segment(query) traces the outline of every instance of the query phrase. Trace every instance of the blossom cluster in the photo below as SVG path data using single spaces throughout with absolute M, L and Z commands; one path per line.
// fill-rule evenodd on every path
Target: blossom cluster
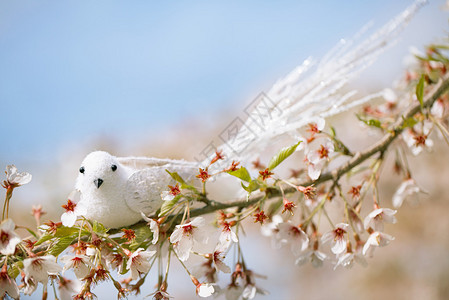
M 324 118 L 316 116 L 290 147 L 282 148 L 266 165 L 257 158 L 250 167 L 236 160 L 218 171 L 210 167 L 228 155 L 217 149 L 208 166 L 199 169 L 193 181 L 187 181 L 178 174 L 167 170 L 174 181 L 159 195 L 163 205 L 151 215 L 141 213 L 142 221 L 127 228 L 107 228 L 100 223 L 83 217 L 86 209 L 79 204 L 79 192 L 72 193 L 62 206 L 63 212 L 60 220 L 42 222 L 43 210 L 41 206 L 32 208 L 37 230 L 26 228 L 27 237 L 17 232 L 24 227 L 16 225 L 9 215 L 9 205 L 14 189 L 31 182 L 31 174 L 18 172 L 15 166 L 6 166 L 6 178 L 2 185 L 6 190 L 0 233 L 0 259 L 2 263 L 0 274 L 0 296 L 19 299 L 21 293 L 29 295 L 35 292 L 40 283 L 43 287 L 43 298 L 47 298 L 49 282 L 58 286 L 58 299 L 93 299 L 95 286 L 104 281 L 112 283 L 120 299 L 139 292 L 146 282 L 155 279 L 157 288 L 150 295 L 154 299 L 170 299 L 168 275 L 174 260 L 183 268 L 193 284 L 192 289 L 199 297 L 222 296 L 229 300 L 251 299 L 268 293 L 255 282 L 263 277 L 246 263 L 244 250 L 240 243 L 247 226 L 259 226 L 263 235 L 270 237 L 275 248 L 289 247 L 298 266 L 309 262 L 317 268 L 327 262 L 337 267 L 351 268 L 355 263 L 365 266 L 376 248 L 387 246 L 395 238 L 387 233 L 390 225 L 399 222 L 396 213 L 406 199 L 412 199 L 424 192 L 414 180 L 407 158 L 431 151 L 436 138 L 449 139 L 447 128 L 449 101 L 448 93 L 441 88 L 441 77 L 447 81 L 448 60 L 443 57 L 445 47 L 431 46 L 424 55 L 415 55 L 417 64 L 393 90 L 387 88 L 378 103 L 365 106 L 357 117 L 366 130 L 380 133 L 384 138 L 368 150 L 356 152 L 347 147 Z M 246 198 L 227 202 L 217 202 L 210 199 L 207 189 L 210 180 L 218 181 L 226 176 L 240 182 Z M 388 155 L 394 155 L 394 165 L 390 167 L 403 179 L 391 199 L 379 199 L 378 182 L 386 165 Z M 299 160 L 289 176 L 282 176 L 277 167 L 285 162 L 291 155 Z M 220 272 L 229 277 L 225 285 L 218 281 Z M 158 276 L 148 276 L 156 263 Z M 73 272 L 70 280 L 65 272 Z

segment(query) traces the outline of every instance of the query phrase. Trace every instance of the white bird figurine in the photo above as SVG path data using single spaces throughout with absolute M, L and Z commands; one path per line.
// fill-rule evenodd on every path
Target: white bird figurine
M 114 228 L 121 227 L 133 224 L 142 219 L 141 212 L 147 215 L 156 211 L 162 204 L 161 194 L 163 190 L 168 190 L 167 185 L 175 182 L 166 171 L 176 172 L 182 177 L 187 178 L 196 172 L 198 164 L 177 160 L 135 157 L 120 158 L 103 151 L 95 151 L 86 156 L 81 165 L 76 183 L 76 188 L 80 193 L 80 201 L 78 205 L 82 208 L 84 216 L 89 219 L 98 221 L 107 227 Z
M 418 0 L 404 11 L 367 38 L 355 45 L 353 40 L 343 40 L 321 60 L 317 64 L 313 59 L 308 59 L 286 76 L 278 80 L 274 85 L 253 108 L 244 124 L 239 125 L 240 131 L 218 148 L 226 154 L 228 159 L 234 159 L 243 163 L 278 137 L 287 135 L 295 137 L 297 130 L 318 117 L 325 118 L 342 112 L 380 96 L 381 92 L 360 98 L 354 97 L 357 91 L 341 92 L 349 80 L 357 75 L 377 58 L 422 5 L 425 1 Z M 135 157 L 116 157 L 104 151 L 96 151 L 87 155 L 81 165 L 75 187 L 80 193 L 80 200 L 78 204 L 86 218 L 100 222 L 107 227 L 114 228 L 131 225 L 142 219 L 141 212 L 147 215 L 154 213 L 162 205 L 161 192 L 167 189 L 167 185 L 174 182 L 166 171 L 177 172 L 183 177 L 188 177 L 198 172 L 198 163 L 177 160 Z M 210 157 L 204 160 L 205 165 L 210 161 Z M 267 110 L 267 103 L 271 108 Z

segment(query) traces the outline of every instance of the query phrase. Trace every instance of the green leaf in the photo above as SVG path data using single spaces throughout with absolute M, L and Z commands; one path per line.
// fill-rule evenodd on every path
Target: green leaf
M 376 127 L 382 129 L 382 125 L 380 121 L 376 119 L 365 119 L 359 115 L 357 114 L 356 113 L 357 118 L 364 123 L 369 126 Z
M 176 172 L 170 172 L 170 171 L 166 169 L 166 172 L 177 182 L 181 184 L 181 189 L 187 189 L 191 190 L 195 192 L 197 192 L 197 190 L 194 186 L 187 184 L 183 178 Z
M 53 237 L 54 239 L 54 236 L 50 234 L 45 234 L 33 245 L 36 246 L 37 246 L 47 241 L 52 239 Z
M 33 236 L 37 239 L 38 239 L 38 237 L 35 232 L 28 228 L 25 229 Z
M 256 180 L 253 180 L 249 182 L 248 186 L 245 186 L 242 181 L 241 184 L 242 188 L 243 186 L 243 189 L 249 193 L 250 193 L 258 189 L 259 189 L 260 185 Z
M 164 201 L 164 202 L 161 207 L 160 212 L 158 216 L 159 217 L 161 217 L 167 214 L 179 200 L 180 198 L 179 194 L 178 196 L 177 196 L 173 199 L 169 201 Z
M 420 102 L 421 108 L 423 108 L 423 100 L 424 92 L 425 76 L 426 75 L 422 74 L 420 79 L 416 87 L 416 95 L 419 102 Z
M 49 249 L 48 254 L 52 255 L 57 256 L 60 254 L 69 247 L 76 238 L 77 237 L 71 236 L 66 236 L 58 239 L 54 246 L 53 246 Z
M 10 278 L 15 279 L 20 273 L 20 269 L 22 269 L 24 268 L 23 261 L 18 261 L 8 268 L 8 274 Z
M 186 183 L 184 179 L 176 172 L 170 172 L 170 171 L 166 169 L 166 172 L 177 182 L 178 182 L 183 185 L 183 184 L 185 185 Z
M 135 236 L 136 234 L 135 242 L 137 243 L 141 243 L 145 241 L 147 239 L 152 237 L 152 232 L 149 227 L 145 225 L 146 226 L 142 226 L 136 229 L 135 230 Z
M 58 227 L 54 236 L 57 237 L 63 237 L 77 234 L 79 233 L 79 229 L 74 227 L 69 227 L 61 226 L 63 227 Z
M 402 116 L 403 120 L 403 122 L 402 129 L 410 127 L 412 127 L 419 122 L 418 121 L 416 118 L 412 117 L 410 117 L 406 119 Z
M 242 167 L 234 171 L 228 171 L 227 173 L 240 179 L 244 181 L 249 182 L 251 181 L 251 179 L 250 175 L 248 171 L 245 167 Z
M 93 232 L 94 232 L 99 235 L 104 235 L 108 230 L 108 229 L 104 227 L 105 226 L 96 221 L 93 221 L 92 228 Z
M 331 136 L 333 138 L 337 137 L 336 136 L 336 131 L 334 127 L 332 126 L 330 126 Z
M 292 154 L 293 154 L 296 149 L 301 142 L 300 140 L 298 143 L 289 147 L 285 147 L 280 150 L 279 153 L 272 158 L 268 166 L 268 169 L 272 170 L 276 167 Z

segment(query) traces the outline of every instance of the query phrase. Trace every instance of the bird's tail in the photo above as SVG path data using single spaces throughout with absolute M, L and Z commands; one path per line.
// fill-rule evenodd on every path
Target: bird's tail
M 326 118 L 340 113 L 380 96 L 381 92 L 375 93 L 361 98 L 356 95 L 357 91 L 344 89 L 349 81 L 374 62 L 383 51 L 397 39 L 398 35 L 416 13 L 427 1 L 417 0 L 402 12 L 365 39 L 360 38 L 366 35 L 366 28 L 362 29 L 353 39 L 340 41 L 332 50 L 319 61 L 309 58 L 284 77 L 278 80 L 267 93 L 263 93 L 245 110 L 249 118 L 244 122 L 238 119 L 229 127 L 229 132 L 224 132 L 225 143 L 219 147 L 229 158 L 237 161 L 246 162 L 267 145 L 272 143 L 279 137 L 287 135 L 295 136 L 297 130 L 319 117 Z M 211 157 L 205 160 L 206 165 Z

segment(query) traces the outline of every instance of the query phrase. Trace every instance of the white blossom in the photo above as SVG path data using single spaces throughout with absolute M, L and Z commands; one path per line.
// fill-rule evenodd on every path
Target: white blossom
M 306 153 L 306 158 L 308 162 L 308 174 L 311 179 L 314 180 L 318 179 L 325 164 L 329 159 L 329 155 L 334 152 L 334 146 L 332 140 L 328 139 L 322 144 L 321 144 L 319 148 L 314 150 L 309 150 L 307 154 Z
M 202 283 L 198 285 L 196 289 L 198 296 L 203 297 L 208 297 L 212 295 L 215 291 L 215 290 L 212 284 L 208 283 Z
M 425 194 L 425 191 L 421 190 L 417 185 L 415 181 L 411 178 L 402 182 L 401 184 L 393 196 L 392 201 L 393 205 L 396 209 L 403 205 L 403 201 L 413 195 L 415 195 L 421 192 Z
M 434 144 L 432 140 L 428 136 L 433 126 L 432 122 L 425 120 L 422 122 L 420 122 L 413 126 L 414 127 L 403 131 L 402 138 L 407 145 L 415 156 L 421 153 L 424 149 L 428 149 L 432 148 Z
M 363 266 L 367 266 L 367 262 L 363 256 L 360 252 L 355 253 L 351 252 L 341 254 L 338 258 L 338 260 L 334 267 L 334 271 L 338 266 L 341 266 L 347 268 L 352 268 L 355 262 L 356 262 Z
M 219 239 L 219 244 L 223 245 L 222 246 L 219 246 L 224 249 L 230 248 L 229 247 L 232 242 L 237 243 L 238 241 L 237 235 L 232 231 L 232 229 L 229 224 L 225 223 L 223 229 L 220 234 Z
M 150 228 L 150 230 L 153 234 L 152 244 L 156 244 L 158 242 L 159 236 L 159 223 L 156 221 L 148 217 L 142 212 L 141 213 L 141 214 L 144 220 L 147 221 Z
M 372 256 L 372 251 L 375 249 L 372 247 L 382 247 L 387 245 L 391 242 L 390 241 L 394 240 L 394 237 L 384 233 L 376 231 L 371 234 L 363 247 L 363 255 L 365 255 Z
M 82 279 L 86 276 L 87 276 L 93 266 L 90 262 L 90 258 L 88 256 L 84 255 L 77 255 L 73 256 L 65 256 L 60 259 L 64 263 L 63 272 L 72 269 L 78 279 Z
M 226 265 L 223 261 L 225 257 L 227 251 L 228 251 L 230 243 L 223 243 L 219 242 L 216 246 L 212 255 L 212 260 L 213 258 L 214 265 L 217 271 L 221 271 L 224 273 L 230 273 L 231 271 L 230 267 Z
M 208 237 L 204 231 L 202 227 L 205 225 L 205 221 L 203 217 L 198 217 L 189 222 L 182 225 L 176 225 L 176 229 L 175 229 L 170 237 L 170 240 L 173 245 L 174 250 L 178 256 L 181 261 L 185 261 L 189 258 L 191 249 L 193 248 L 194 242 L 207 243 Z
M 80 192 L 76 190 L 74 190 L 69 195 L 67 204 L 62 206 L 66 211 L 61 215 L 61 221 L 64 226 L 68 227 L 72 227 L 75 223 L 77 220 L 78 216 L 86 215 L 87 211 L 87 210 L 85 206 L 80 202 L 79 203 L 80 196 Z
M 7 219 L 1 223 L 0 228 L 0 253 L 4 255 L 9 255 L 14 254 L 16 246 L 20 243 L 21 240 L 19 236 L 14 232 L 15 226 L 14 222 L 10 219 Z
M 349 225 L 345 223 L 341 223 L 337 224 L 335 229 L 328 232 L 322 236 L 322 243 L 325 243 L 332 240 L 332 243 L 331 250 L 333 253 L 338 255 L 346 250 L 347 242 L 345 238 L 345 234 Z
M 295 264 L 299 265 L 300 266 L 310 261 L 315 268 L 320 267 L 323 265 L 324 260 L 328 259 L 327 258 L 326 254 L 317 250 L 308 250 L 303 253 L 296 259 Z
M 79 280 L 75 279 L 70 280 L 66 278 L 60 278 L 58 289 L 59 290 L 60 300 L 73 300 L 74 295 L 78 294 L 81 291 L 82 287 L 81 283 Z
M 6 168 L 6 184 L 13 187 L 17 187 L 26 184 L 30 182 L 32 178 L 32 175 L 26 172 L 22 172 L 18 173 L 15 165 L 8 165 Z
M 15 280 L 11 279 L 8 274 L 7 269 L 5 264 L 2 269 L 0 273 L 0 297 L 3 299 L 7 299 L 6 294 L 10 297 L 14 299 L 19 299 L 19 290 Z
M 24 264 L 24 272 L 27 278 L 31 278 L 38 282 L 45 284 L 47 283 L 49 275 L 56 275 L 62 271 L 62 267 L 56 263 L 56 258 L 52 255 L 48 255 L 44 256 L 39 256 L 25 259 L 23 262 Z
M 384 222 L 395 224 L 397 221 L 394 215 L 395 215 L 397 211 L 387 208 L 378 208 L 368 214 L 366 218 L 364 220 L 364 225 L 365 229 L 371 228 L 376 231 L 383 231 L 384 226 Z
M 443 100 L 439 99 L 437 101 L 436 100 L 432 106 L 430 111 L 432 115 L 439 119 L 443 118 L 444 114 L 444 104 Z
M 281 242 L 284 243 L 290 244 L 291 250 L 296 257 L 309 246 L 309 240 L 308 236 L 300 227 L 296 226 L 289 221 L 282 223 L 278 224 L 278 237 Z
M 143 273 L 148 273 L 151 267 L 151 265 L 149 261 L 150 258 L 156 254 L 156 251 L 148 250 L 144 251 L 144 248 L 140 248 L 131 254 L 127 263 L 127 269 L 131 269 L 131 276 L 132 280 L 134 280 L 138 279 L 140 274 Z

